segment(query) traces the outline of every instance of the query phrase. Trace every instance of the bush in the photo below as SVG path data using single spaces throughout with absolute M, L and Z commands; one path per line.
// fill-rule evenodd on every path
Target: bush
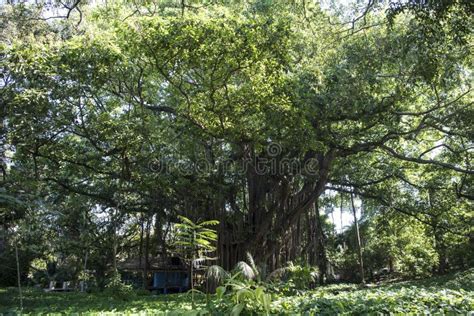
M 315 267 L 295 265 L 290 262 L 288 266 L 274 271 L 269 275 L 268 280 L 271 281 L 275 281 L 279 282 L 274 289 L 277 292 L 283 292 L 288 294 L 296 292 L 310 289 L 315 288 L 318 280 L 318 269 Z
M 249 314 L 257 314 L 257 315 L 270 313 L 273 298 L 264 284 L 258 284 L 251 280 L 239 280 L 234 277 L 224 286 L 218 287 L 216 290 L 218 300 L 221 304 L 217 304 L 220 313 L 225 310 L 226 314 L 235 315 L 240 315 L 240 313 Z
M 108 280 L 103 293 L 108 296 L 112 296 L 112 297 L 120 299 L 127 300 L 135 298 L 136 293 L 131 285 L 126 284 L 122 282 L 120 273 L 114 272 Z
M 408 276 L 413 277 L 425 277 L 430 275 L 433 268 L 438 262 L 438 257 L 435 251 L 431 247 L 425 246 L 422 244 L 413 244 L 415 243 L 406 245 L 405 251 L 399 259 L 399 268 L 400 272 Z
M 318 279 L 318 269 L 315 267 L 296 265 L 290 264 L 288 267 L 287 281 L 292 284 L 295 289 L 300 290 L 305 290 L 310 289 L 315 287 Z

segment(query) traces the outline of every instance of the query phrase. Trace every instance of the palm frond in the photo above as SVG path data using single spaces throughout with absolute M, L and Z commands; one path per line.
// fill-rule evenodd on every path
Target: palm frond
M 178 215 L 178 217 L 182 222 L 187 224 L 188 225 L 192 226 L 196 226 L 196 224 L 188 218 L 184 216 Z M 178 224 L 176 225 L 180 225 L 182 224 Z
M 241 261 L 237 263 L 234 269 L 234 270 L 242 275 L 245 279 L 252 280 L 256 278 L 256 275 L 254 270 L 249 264 L 244 261 Z
M 214 226 L 219 224 L 219 221 L 215 220 L 211 220 L 207 221 L 204 221 L 199 223 L 199 226 Z
M 258 276 L 259 274 L 259 270 L 253 258 L 253 257 L 250 252 L 248 252 L 246 253 L 248 262 L 250 266 L 254 271 L 255 275 Z
M 229 277 L 229 273 L 224 269 L 218 265 L 211 265 L 207 270 L 206 275 L 208 280 L 213 283 L 216 284 L 220 284 L 226 279 Z

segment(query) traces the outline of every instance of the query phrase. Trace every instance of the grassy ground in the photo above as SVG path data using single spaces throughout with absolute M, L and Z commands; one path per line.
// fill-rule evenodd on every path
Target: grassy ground
M 327 315 L 340 314 L 373 314 L 377 313 L 410 314 L 467 314 L 474 309 L 474 269 L 470 271 L 444 277 L 415 281 L 386 284 L 364 288 L 348 284 L 331 285 L 293 295 L 274 294 L 271 303 L 272 313 L 279 314 Z M 194 311 L 191 306 L 191 299 L 189 294 L 158 295 L 135 295 L 121 298 L 99 293 L 92 294 L 84 293 L 47 293 L 32 289 L 25 289 L 24 294 L 24 305 L 23 314 L 56 314 L 109 315 L 113 314 L 130 315 L 189 315 L 198 313 L 203 314 L 227 314 L 232 308 L 232 302 L 230 298 L 219 301 L 214 297 L 206 308 L 205 295 L 198 295 L 196 307 Z M 15 289 L 0 289 L 0 314 L 7 315 L 14 315 L 19 314 L 19 303 L 18 294 Z M 246 315 L 259 313 L 259 306 L 253 306 L 251 301 L 245 307 L 242 313 Z
M 50 293 L 29 289 L 24 292 L 23 306 L 24 305 L 23 313 L 42 314 L 47 314 L 52 315 L 61 313 L 72 314 L 81 314 L 92 315 L 102 312 L 115 312 L 135 314 L 148 312 L 150 314 L 167 314 L 167 312 L 174 311 L 176 315 L 182 314 L 186 311 L 191 309 L 190 296 L 187 294 L 182 294 L 135 296 L 130 299 L 110 296 L 100 293 L 78 293 L 74 292 L 62 293 Z M 0 289 L 0 312 L 4 315 L 13 315 L 18 314 L 19 299 L 17 290 L 7 289 Z M 202 307 L 202 298 L 200 298 L 197 307 Z

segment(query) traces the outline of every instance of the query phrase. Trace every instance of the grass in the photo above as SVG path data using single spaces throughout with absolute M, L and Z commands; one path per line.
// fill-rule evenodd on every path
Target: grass
M 474 268 L 465 272 L 447 276 L 422 280 L 385 284 L 375 287 L 362 288 L 352 284 L 331 285 L 289 296 L 273 293 L 271 311 L 276 314 L 329 315 L 337 314 L 358 315 L 382 313 L 389 314 L 465 314 L 474 311 Z M 22 314 L 39 315 L 79 314 L 84 315 L 158 315 L 227 314 L 232 308 L 233 303 L 229 297 L 220 302 L 213 296 L 210 306 L 206 307 L 205 295 L 197 295 L 197 310 L 192 311 L 189 294 L 153 295 L 136 295 L 120 298 L 101 293 L 47 293 L 34 289 L 24 289 L 24 309 Z M 0 315 L 19 315 L 19 302 L 17 290 L 2 288 L 0 292 Z M 259 306 L 253 306 L 251 302 L 247 302 L 243 310 L 242 315 L 257 314 Z
M 46 314 L 50 315 L 61 314 L 70 314 L 93 315 L 105 312 L 115 313 L 136 314 L 140 313 L 158 315 L 181 315 L 191 310 L 191 305 L 190 296 L 186 294 L 154 295 L 133 296 L 127 299 L 112 296 L 100 293 L 82 293 L 70 292 L 66 293 L 52 292 L 44 292 L 34 289 L 27 289 L 24 293 L 23 303 L 24 307 L 22 314 Z M 18 292 L 13 289 L 0 289 L 0 314 L 7 315 L 14 315 L 19 314 L 19 301 Z M 200 297 L 196 307 L 202 308 L 204 300 Z

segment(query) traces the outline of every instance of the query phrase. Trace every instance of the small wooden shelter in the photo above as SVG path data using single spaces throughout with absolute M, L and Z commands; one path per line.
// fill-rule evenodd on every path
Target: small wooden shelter
M 123 281 L 136 287 L 140 287 L 163 294 L 181 292 L 187 291 L 190 287 L 189 268 L 180 257 L 176 256 L 163 257 L 163 255 L 148 259 L 148 267 L 145 268 L 145 259 L 140 260 L 140 258 L 130 258 L 118 263 L 118 268 L 121 273 Z M 143 284 L 144 280 L 147 284 Z

